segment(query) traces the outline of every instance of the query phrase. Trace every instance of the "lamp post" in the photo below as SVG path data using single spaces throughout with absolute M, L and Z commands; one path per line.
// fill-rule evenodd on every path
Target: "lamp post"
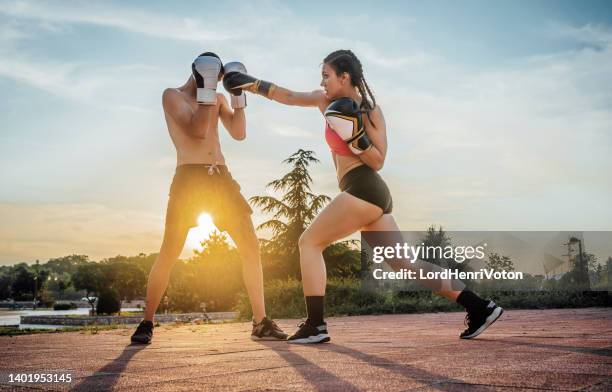
M 39 271 L 40 262 L 37 258 L 35 265 L 33 266 L 35 270 L 34 283 L 34 287 L 33 310 L 36 310 L 37 306 L 37 293 L 38 289 Z
M 573 244 L 578 243 L 579 249 L 579 257 L 578 261 L 579 265 L 580 277 L 582 281 L 585 286 L 585 290 L 590 290 L 590 282 L 588 274 L 588 267 L 585 260 L 583 256 L 582 244 L 582 240 L 575 237 L 570 237 L 569 244 Z
M 36 310 L 37 304 L 37 299 L 36 301 L 37 295 L 38 277 L 38 275 L 34 276 L 34 291 L 33 306 L 33 310 Z

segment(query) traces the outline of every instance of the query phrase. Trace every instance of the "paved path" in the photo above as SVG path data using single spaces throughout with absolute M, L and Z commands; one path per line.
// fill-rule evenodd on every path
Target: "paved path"
M 56 384 L 45 387 L 57 390 L 126 390 L 139 391 L 256 390 L 337 391 L 380 390 L 386 391 L 527 390 L 534 389 L 612 391 L 612 308 L 591 308 L 585 309 L 508 311 L 486 333 L 471 342 L 456 338 L 463 327 L 463 313 L 441 313 L 329 318 L 328 323 L 333 341 L 329 344 L 304 346 L 290 345 L 283 342 L 257 343 L 249 340 L 250 328 L 248 323 L 204 325 L 163 326 L 156 329 L 153 343 L 146 347 L 129 345 L 130 329 L 104 331 L 94 335 L 78 332 L 8 337 L 0 337 L 0 389 L 33 390 L 41 386 L 17 387 L 6 383 L 8 372 L 71 372 L 75 380 L 70 384 Z M 297 320 L 281 320 L 278 324 L 288 332 L 293 331 Z

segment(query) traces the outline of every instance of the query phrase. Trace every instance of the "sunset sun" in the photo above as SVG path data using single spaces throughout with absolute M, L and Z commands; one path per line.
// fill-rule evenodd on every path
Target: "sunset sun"
M 211 216 L 206 213 L 202 213 L 198 218 L 198 225 L 190 230 L 188 234 L 186 243 L 188 248 L 197 250 L 202 252 L 201 242 L 207 239 L 213 231 L 218 230 L 214 224 Z

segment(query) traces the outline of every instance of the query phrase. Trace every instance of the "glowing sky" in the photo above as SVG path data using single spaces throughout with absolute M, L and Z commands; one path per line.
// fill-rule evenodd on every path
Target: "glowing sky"
M 218 53 L 224 61 L 241 60 L 252 74 L 298 91 L 318 88 L 321 59 L 332 50 L 349 47 L 361 58 L 367 79 L 386 116 L 390 147 L 383 173 L 394 196 L 394 215 L 404 230 L 422 230 L 432 223 L 454 230 L 612 230 L 612 66 L 612 5 L 609 1 L 405 2 L 357 2 L 351 7 L 309 2 L 307 7 L 279 1 L 257 2 L 257 6 L 237 1 L 151 2 L 89 2 L 0 1 L 0 265 L 79 253 L 95 259 L 157 251 L 161 240 L 167 195 L 175 163 L 175 154 L 165 127 L 160 100 L 162 89 L 184 83 L 194 56 L 206 49 Z M 323 135 L 323 120 L 316 110 L 286 107 L 252 95 L 247 110 L 248 138 L 241 142 L 232 141 L 223 130 L 222 144 L 228 165 L 247 197 L 265 193 L 264 185 L 288 170 L 279 163 L 300 148 L 314 150 L 322 163 L 312 169 L 315 192 L 334 196 L 338 190 Z M 266 219 L 256 210 L 256 224 Z

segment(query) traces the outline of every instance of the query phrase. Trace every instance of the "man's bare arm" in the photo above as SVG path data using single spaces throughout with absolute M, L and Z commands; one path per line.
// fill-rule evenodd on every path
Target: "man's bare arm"
M 165 113 L 171 117 L 178 125 L 193 137 L 198 138 L 205 138 L 208 132 L 212 127 L 212 122 L 215 118 L 216 105 L 199 105 L 195 113 L 190 105 L 179 91 L 170 88 L 165 90 L 162 96 L 162 102 Z
M 235 140 L 243 140 L 246 136 L 246 120 L 244 110 L 243 108 L 232 110 L 225 97 L 221 95 L 219 98 L 220 102 L 219 116 L 224 126 Z

